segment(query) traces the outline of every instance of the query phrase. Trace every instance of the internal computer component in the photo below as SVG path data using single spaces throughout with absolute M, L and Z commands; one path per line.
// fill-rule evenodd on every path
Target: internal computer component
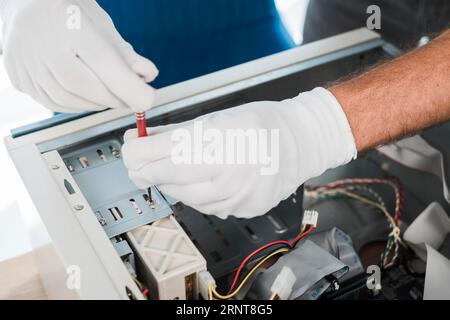
M 294 238 L 299 232 L 303 214 L 303 185 L 295 193 L 264 215 L 250 219 L 239 219 L 232 216 L 224 220 L 214 216 L 206 215 L 180 203 L 174 207 L 175 217 L 208 262 L 208 269 L 215 278 L 219 278 L 225 276 L 237 268 L 248 253 L 269 242 Z M 262 254 L 257 254 L 254 258 L 260 258 Z
M 256 279 L 249 296 L 254 299 L 269 299 L 271 295 L 271 288 L 277 277 L 281 273 L 283 268 L 289 268 L 295 277 L 292 287 L 292 293 L 285 299 L 302 299 L 311 300 L 316 299 L 332 285 L 337 289 L 339 288 L 338 281 L 347 273 L 349 268 L 343 262 L 326 251 L 312 241 L 307 240 L 303 242 L 291 252 L 279 258 L 277 262 L 259 275 Z
M 151 224 L 142 226 L 127 233 L 127 237 L 137 257 L 137 269 L 143 280 L 150 287 L 150 297 L 157 299 L 167 300 L 190 299 L 198 299 L 199 292 L 198 287 L 198 273 L 206 270 L 206 262 L 202 255 L 192 243 L 187 235 L 172 215 L 168 217 L 157 221 Z
M 170 215 L 172 211 L 164 198 L 156 188 L 152 186 L 150 198 L 147 192 L 140 190 L 131 182 L 121 157 L 121 144 L 118 138 L 109 138 L 93 142 L 81 148 L 64 151 L 62 155 L 65 165 L 71 174 L 92 208 L 100 224 L 110 238 L 122 234 L 139 226 L 152 222 Z

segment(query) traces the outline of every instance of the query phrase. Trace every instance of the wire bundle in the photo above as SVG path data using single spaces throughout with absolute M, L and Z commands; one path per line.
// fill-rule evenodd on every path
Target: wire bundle
M 381 268 L 386 268 L 392 266 L 397 260 L 399 253 L 399 244 L 404 245 L 400 236 L 400 229 L 398 226 L 403 208 L 403 189 L 399 179 L 392 177 L 387 178 L 365 178 L 343 179 L 339 180 L 320 186 L 306 186 L 304 195 L 317 200 L 333 199 L 341 197 L 358 201 L 372 206 L 380 210 L 385 216 L 391 231 L 388 236 L 386 247 L 381 256 L 380 263 Z M 374 185 L 387 185 L 393 189 L 395 196 L 395 209 L 394 216 L 390 214 L 381 196 L 375 190 L 370 187 Z M 369 198 L 354 192 L 363 191 L 369 194 Z M 392 259 L 388 260 L 393 250 Z
M 148 299 L 149 292 L 148 288 L 147 288 L 138 280 L 136 276 L 132 275 L 133 281 L 135 282 L 145 299 Z
M 404 244 L 401 239 L 400 229 L 398 226 L 403 209 L 403 189 L 399 180 L 393 176 L 388 178 L 365 178 L 343 179 L 319 186 L 305 186 L 305 196 L 310 197 L 319 201 L 327 199 L 343 198 L 356 200 L 362 203 L 368 204 L 380 210 L 385 216 L 391 231 L 388 236 L 387 244 L 381 256 L 380 265 L 383 269 L 391 266 L 396 262 L 399 252 L 399 244 Z M 285 253 L 294 248 L 299 241 L 315 228 L 311 225 L 302 225 L 299 235 L 290 242 L 285 240 L 280 240 L 268 243 L 255 250 L 244 259 L 236 271 L 231 285 L 227 293 L 223 295 L 217 292 L 214 286 L 208 287 L 208 294 L 210 301 L 214 298 L 223 299 L 229 299 L 235 296 L 239 292 L 255 271 L 268 260 L 274 256 Z M 388 210 L 381 196 L 370 186 L 375 185 L 386 185 L 393 189 L 395 197 L 395 210 L 393 216 Z M 253 256 L 264 250 L 276 246 L 277 248 L 265 256 L 248 272 L 238 286 L 237 284 L 243 269 Z M 357 192 L 366 192 L 368 196 L 361 195 Z M 272 295 L 271 299 L 275 299 L 276 295 Z M 388 259 L 392 254 L 392 259 Z
M 242 262 L 236 271 L 233 281 L 226 295 L 223 295 L 217 292 L 215 288 L 211 286 L 208 288 L 209 292 L 209 296 L 210 300 L 214 297 L 220 299 L 229 299 L 233 297 L 241 290 L 244 285 L 250 278 L 254 272 L 258 269 L 267 261 L 271 258 L 279 254 L 285 253 L 289 251 L 296 246 L 299 241 L 314 229 L 314 226 L 302 225 L 300 232 L 291 242 L 284 240 L 279 240 L 268 243 L 262 246 L 255 250 L 246 257 Z M 241 273 L 244 268 L 250 259 L 260 252 L 268 248 L 271 248 L 275 246 L 281 247 L 269 253 L 256 264 L 247 274 L 240 283 L 240 284 L 236 286 Z

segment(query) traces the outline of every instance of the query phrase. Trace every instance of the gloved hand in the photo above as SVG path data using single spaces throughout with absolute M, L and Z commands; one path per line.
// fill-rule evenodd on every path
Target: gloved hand
M 63 112 L 79 112 L 85 110 L 101 110 L 107 108 L 130 108 L 136 111 L 145 111 L 152 106 L 154 98 L 154 89 L 145 83 L 154 80 L 158 73 L 153 63 L 136 53 L 131 46 L 119 35 L 107 13 L 101 9 L 94 0 L 0 0 L 0 14 L 3 21 L 4 59 L 5 67 L 14 86 L 21 91 L 27 93 L 40 103 L 54 111 Z
M 244 218 L 249 218 L 263 214 L 291 195 L 305 181 L 322 173 L 326 170 L 345 164 L 357 156 L 357 151 L 349 123 L 339 103 L 329 91 L 323 88 L 318 88 L 281 102 L 256 102 L 209 114 L 189 122 L 149 129 L 150 136 L 143 138 L 136 138 L 136 130 L 131 130 L 125 133 L 125 143 L 122 151 L 125 164 L 129 170 L 129 175 L 138 187 L 144 189 L 151 185 L 158 185 L 161 191 L 206 214 L 213 214 L 225 219 L 229 215 Z M 235 133 L 235 137 L 258 137 L 258 145 L 248 143 L 247 150 L 251 150 L 240 163 L 231 160 L 239 158 L 238 147 L 232 148 L 222 137 L 229 137 L 230 129 Z M 222 151 L 224 155 L 223 159 L 230 156 L 230 160 L 225 160 L 223 165 L 213 159 L 219 159 Z M 191 135 L 191 141 L 183 139 Z M 221 144 L 213 144 L 218 141 L 225 141 Z M 193 144 L 192 150 L 185 147 Z M 231 154 L 232 149 L 236 150 L 236 154 Z

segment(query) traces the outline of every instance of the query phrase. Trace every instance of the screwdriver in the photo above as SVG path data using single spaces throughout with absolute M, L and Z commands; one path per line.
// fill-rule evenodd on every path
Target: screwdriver
M 145 112 L 137 112 L 135 113 L 137 132 L 138 130 L 138 137 L 144 137 L 148 136 L 146 122 Z M 151 188 L 150 186 L 147 190 L 148 196 L 147 200 L 147 204 L 152 208 L 154 208 L 154 203 L 152 197 L 152 193 Z
M 147 131 L 145 115 L 145 112 L 137 112 L 135 113 L 137 132 L 138 130 L 138 137 L 144 137 L 148 136 Z

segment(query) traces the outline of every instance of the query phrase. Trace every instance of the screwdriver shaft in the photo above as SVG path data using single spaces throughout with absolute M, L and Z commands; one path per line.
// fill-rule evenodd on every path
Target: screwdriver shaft
M 136 113 L 135 113 L 137 132 L 138 130 L 138 137 L 144 137 L 148 136 L 147 129 L 145 112 L 138 112 Z M 147 190 L 148 196 L 148 203 L 150 207 L 153 207 L 153 200 L 152 195 L 151 188 L 150 186 Z

